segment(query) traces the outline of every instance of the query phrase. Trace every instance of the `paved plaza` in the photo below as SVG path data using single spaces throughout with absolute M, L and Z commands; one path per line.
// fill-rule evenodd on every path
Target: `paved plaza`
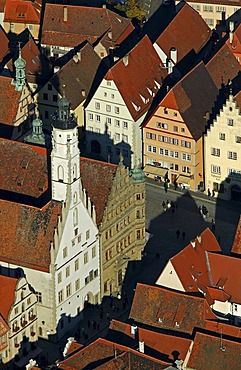
M 225 254 L 229 254 L 232 244 L 241 210 L 241 204 L 221 201 L 215 198 L 208 199 L 206 194 L 175 190 L 171 187 L 166 193 L 162 185 L 148 179 L 146 187 L 147 198 L 146 207 L 146 212 L 147 222 L 146 227 L 149 238 L 143 254 L 142 261 L 133 261 L 129 262 L 123 286 L 121 299 L 115 298 L 105 297 L 102 302 L 101 306 L 91 306 L 84 310 L 83 316 L 83 320 L 77 324 L 75 330 L 71 331 L 61 341 L 58 345 L 53 345 L 43 341 L 39 344 L 47 351 L 45 352 L 49 363 L 61 358 L 61 353 L 68 337 L 73 336 L 82 344 L 87 344 L 100 336 L 104 337 L 107 333 L 109 324 L 113 317 L 124 321 L 128 318 L 132 300 L 137 282 L 141 282 L 149 284 L 154 284 L 168 260 L 187 245 L 190 241 L 203 231 L 207 227 L 212 227 L 211 221 L 215 218 L 215 235 L 220 241 L 221 248 Z M 163 209 L 162 203 L 167 201 L 175 203 L 175 212 L 167 211 Z M 209 211 L 208 217 L 204 220 L 199 211 L 198 207 L 204 205 Z M 179 229 L 181 234 L 185 231 L 185 240 L 181 235 L 177 240 L 176 230 Z

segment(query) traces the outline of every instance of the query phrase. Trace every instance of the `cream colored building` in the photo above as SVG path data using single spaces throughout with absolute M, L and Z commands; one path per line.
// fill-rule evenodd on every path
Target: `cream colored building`
M 102 274 L 101 294 L 103 295 L 120 292 L 123 283 L 127 267 L 129 261 L 134 260 L 141 260 L 141 253 L 144 248 L 146 242 L 145 235 L 145 184 L 144 175 L 142 171 L 136 168 L 132 169 L 131 175 L 120 161 L 109 197 L 107 206 L 105 210 L 103 220 L 99 229 L 101 234 Z
M 186 2 L 199 13 L 205 21 L 210 28 L 214 28 L 221 23 L 222 19 L 226 19 L 228 18 L 241 8 L 241 2 L 239 1 L 223 1 L 222 3 L 218 1 L 211 1 L 211 2 L 207 0 L 195 1 L 190 1 L 190 0 Z M 176 4 L 180 3 L 176 0 Z
M 217 116 L 207 131 L 204 140 L 204 155 L 205 177 L 205 187 L 215 191 L 215 195 L 223 199 L 241 200 L 241 114 L 234 97 L 233 97 L 231 93 Z

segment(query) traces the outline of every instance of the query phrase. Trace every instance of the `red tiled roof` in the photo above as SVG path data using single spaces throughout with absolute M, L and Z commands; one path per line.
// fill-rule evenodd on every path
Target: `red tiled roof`
M 241 254 L 241 216 L 240 216 L 236 231 L 233 243 L 231 252 L 237 254 Z
M 131 22 L 130 20 L 122 17 L 107 9 L 81 6 L 76 6 L 53 4 L 46 4 L 43 23 L 41 43 L 49 45 L 58 46 L 74 47 L 86 40 L 93 44 L 94 42 L 108 30 L 112 30 L 112 36 L 110 40 L 111 45 L 113 42 L 117 44 L 121 42 L 126 31 L 128 29 L 127 35 L 134 29 L 130 26 Z M 67 11 L 67 21 L 64 21 L 64 7 Z
M 218 94 L 218 90 L 208 72 L 203 62 L 201 62 L 196 66 L 187 74 L 171 89 L 159 104 L 161 106 L 167 108 L 175 109 L 179 111 L 191 134 L 196 141 L 201 137 L 202 137 L 206 122 L 204 119 L 205 113 L 211 111 Z M 148 120 L 146 124 L 148 126 Z
M 169 57 L 170 48 L 174 47 L 177 51 L 178 62 L 193 49 L 198 52 L 210 38 L 211 34 L 211 30 L 203 19 L 198 12 L 194 10 L 191 6 L 186 3 L 183 6 L 175 16 L 156 41 L 156 42 L 165 53 Z
M 110 194 L 113 182 L 117 169 L 117 165 L 107 163 L 91 159 L 80 157 L 80 167 L 81 179 L 83 186 L 87 191 L 88 195 L 95 206 L 96 213 L 96 217 L 97 225 L 101 223 L 108 198 L 109 194 Z M 95 179 L 95 181 L 92 180 Z
M 5 3 L 6 5 L 6 0 L 0 0 L 0 12 L 3 13 L 4 13 Z
M 16 286 L 18 279 L 16 278 L 0 275 L 0 295 L 1 299 L 0 306 L 0 313 L 8 324 L 8 318 L 9 312 L 14 302 L 15 296 L 15 292 Z
M 172 353 L 174 350 L 179 352 L 179 358 L 183 360 L 186 356 L 189 348 L 191 344 L 191 340 L 183 338 L 165 334 L 159 333 L 149 330 L 138 327 L 138 332 L 137 336 L 139 341 L 144 341 L 146 348 L 147 346 L 150 353 L 150 348 L 158 352 L 164 358 L 169 361 L 173 361 L 173 357 Z M 135 335 L 131 334 L 131 325 L 123 322 L 118 321 L 113 319 L 110 324 L 109 330 L 114 331 L 112 336 L 112 340 L 116 342 L 116 341 L 115 338 L 118 333 L 122 334 L 120 337 L 122 341 L 121 343 L 125 344 L 125 339 L 127 335 L 131 339 L 135 338 Z
M 50 81 L 61 95 L 63 95 L 63 85 L 65 85 L 65 92 L 71 102 L 71 109 L 74 109 L 80 105 L 85 100 L 89 93 L 93 83 L 96 73 L 101 62 L 101 60 L 94 50 L 92 46 L 87 42 L 79 52 L 79 60 L 77 55 L 67 63 L 52 77 Z M 84 89 L 85 95 L 82 94 Z
M 167 73 L 166 69 L 162 67 L 162 63 L 147 35 L 139 41 L 139 42 L 128 54 L 128 55 L 117 62 L 107 73 L 105 77 L 106 80 L 113 80 L 121 94 L 132 116 L 135 121 L 146 113 L 159 89 L 158 85 L 161 85 L 164 78 L 166 77 Z M 128 57 L 128 65 L 123 64 Z
M 241 268 L 241 260 L 238 258 L 232 257 L 225 255 L 221 255 L 210 253 L 208 251 L 208 256 L 210 267 L 211 274 L 214 286 L 218 286 L 221 278 L 223 281 L 219 289 L 223 289 L 226 294 L 232 296 L 229 300 L 230 302 L 235 303 L 241 304 L 241 278 L 240 274 Z
M 192 243 L 196 243 L 194 248 L 191 243 L 181 251 L 173 257 L 170 260 L 186 292 L 198 292 L 200 288 L 201 290 L 206 292 L 206 288 L 211 284 L 207 264 L 206 256 L 206 252 L 209 251 L 217 252 L 221 253 L 221 249 L 214 235 L 208 227 L 201 233 L 200 237 L 196 238 Z M 197 240 L 201 238 L 201 243 Z
M 4 16 L 4 22 L 24 23 L 33 24 L 39 24 L 40 22 L 40 16 L 39 11 L 36 10 L 33 2 L 25 0 L 6 0 L 6 4 Z
M 205 328 L 205 320 L 211 319 L 215 321 L 216 317 L 209 306 L 205 298 L 183 294 L 179 292 L 168 290 L 161 287 L 154 286 L 150 286 L 138 283 L 136 289 L 129 317 L 140 323 L 164 329 L 177 331 L 185 333 L 192 334 L 194 327 Z
M 28 42 L 22 47 L 21 51 L 21 55 L 24 60 L 25 60 L 26 64 L 25 71 L 27 75 L 36 75 L 39 76 L 44 73 L 46 78 L 47 75 L 50 70 L 50 65 L 45 56 L 41 54 L 33 38 L 30 38 Z M 7 65 L 10 70 L 13 70 L 13 63 L 18 57 L 18 51 L 15 56 Z M 29 76 L 27 78 L 28 82 L 29 80 Z
M 18 101 L 22 93 L 22 92 L 15 91 L 15 86 L 11 84 L 12 78 L 0 76 L 0 101 L 3 102 L 4 100 L 4 104 L 1 105 L 0 114 L 0 123 L 2 123 L 8 125 L 13 125 L 13 122 L 16 116 L 18 109 Z
M 4 139 L 0 139 L 0 155 L 2 164 L 0 168 L 0 189 L 37 198 L 48 189 L 48 177 L 47 162 L 46 149 Z
M 120 369 L 122 365 L 126 366 L 131 363 L 131 368 L 137 370 L 141 369 L 154 370 L 165 369 L 167 364 L 167 363 L 150 357 L 146 355 L 125 346 L 114 343 L 102 338 L 99 338 L 65 360 L 60 362 L 60 368 L 64 370 L 76 370 L 87 369 L 95 363 L 94 368 L 97 369 L 102 369 L 111 370 Z M 114 359 L 114 363 L 112 362 Z
M 4 57 L 8 54 L 9 50 L 9 40 L 4 30 L 0 24 L 0 63 Z
M 217 88 L 220 89 L 222 84 L 227 85 L 229 81 L 235 78 L 240 70 L 241 70 L 241 66 L 229 48 L 225 43 L 223 46 L 213 57 L 206 65 L 207 70 L 214 82 Z
M 50 242 L 53 241 L 54 229 L 57 225 L 58 214 L 61 214 L 61 203 L 54 201 L 49 202 L 46 206 L 40 209 L 33 207 L 6 201 L 0 200 L 0 260 L 7 263 L 11 263 L 20 266 L 27 267 L 47 272 L 49 270 L 50 258 Z M 9 220 L 11 220 L 11 228 L 9 225 Z
M 234 55 L 239 54 L 241 53 L 241 23 L 237 28 L 233 34 L 232 38 L 232 42 L 230 44 L 230 38 L 228 38 L 227 42 L 226 40 L 226 44 Z
M 229 301 L 230 297 L 231 296 L 221 289 L 216 287 L 208 287 L 207 290 L 207 295 L 208 293 L 213 302 L 216 300 L 223 302 Z
M 222 339 L 222 341 L 220 337 L 216 337 L 200 333 L 196 333 L 194 340 L 194 344 L 191 353 L 190 358 L 187 364 L 187 368 L 198 369 L 202 369 L 215 370 L 220 369 L 224 370 L 235 369 L 239 368 L 239 363 L 241 348 L 241 343 L 235 342 L 230 340 Z

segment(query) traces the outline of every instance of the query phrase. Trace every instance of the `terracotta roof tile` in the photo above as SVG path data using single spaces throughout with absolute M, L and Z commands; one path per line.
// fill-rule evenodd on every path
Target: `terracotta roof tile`
M 205 320 L 210 319 L 216 319 L 216 318 L 208 304 L 204 298 L 189 295 L 178 292 L 172 291 L 156 286 L 150 286 L 138 283 L 131 309 L 130 317 L 136 321 L 151 326 L 169 330 L 177 331 L 185 333 L 192 334 L 194 327 L 205 328 Z
M 9 51 L 9 46 L 8 48 L 9 42 L 9 40 L 4 30 L 0 24 L 0 62 L 1 62 L 3 58 L 7 55 Z
M 48 179 L 47 164 L 46 149 L 12 141 L 3 139 L 0 139 L 0 155 L 2 164 L 0 168 L 0 189 L 12 192 L 26 195 L 37 198 L 47 190 L 48 186 Z
M 6 0 L 0 0 L 0 12 L 3 13 L 4 13 L 5 3 L 6 5 Z
M 166 69 L 162 67 L 162 63 L 147 35 L 139 41 L 139 42 L 128 54 L 128 55 L 118 61 L 107 73 L 105 77 L 106 80 L 114 80 L 114 81 L 122 96 L 132 116 L 135 121 L 147 112 L 163 80 L 167 75 Z M 125 64 L 128 57 L 128 63 Z
M 236 369 L 238 365 L 240 357 L 241 347 L 241 343 L 236 342 L 224 339 L 221 341 L 220 337 L 216 337 L 200 333 L 197 333 L 195 336 L 194 343 L 190 357 L 190 358 L 187 364 L 187 368 L 200 369 L 204 369 L 215 370 L 220 369 L 225 370 L 232 369 Z
M 136 337 L 137 338 L 135 341 L 135 335 L 131 334 L 131 325 L 123 322 L 118 321 L 113 319 L 110 324 L 109 329 L 108 339 L 121 344 L 126 345 L 130 344 L 130 347 L 135 348 L 134 345 L 137 344 L 138 346 L 138 341 L 144 341 L 145 345 L 145 353 L 151 355 L 149 356 L 155 357 L 168 362 L 173 362 L 173 354 L 172 354 L 174 350 L 179 352 L 179 358 L 183 360 L 186 356 L 189 348 L 191 344 L 191 340 L 175 336 L 159 333 L 149 330 L 138 327 Z
M 236 231 L 233 243 L 231 252 L 237 254 L 241 254 L 241 216 L 240 216 Z
M 45 271 L 49 271 L 50 257 L 50 242 L 53 241 L 54 229 L 57 225 L 58 214 L 61 214 L 61 205 L 59 202 L 51 201 L 46 206 L 41 209 L 11 202 L 0 200 L 0 260 L 8 263 L 40 270 Z M 11 228 L 9 228 L 9 220 L 11 220 Z
M 218 94 L 218 90 L 203 63 L 203 61 L 196 66 L 186 75 L 171 89 L 160 103 L 160 105 L 167 108 L 178 109 L 182 116 L 188 128 L 196 141 L 203 135 L 206 122 L 204 118 L 206 112 L 211 111 Z
M 78 370 L 90 368 L 111 370 L 115 370 L 121 368 L 121 366 L 127 366 L 131 363 L 131 368 L 138 370 L 140 369 L 153 370 L 165 369 L 167 363 L 150 357 L 146 355 L 122 345 L 117 344 L 101 338 L 99 338 L 65 360 L 60 362 L 61 369 L 66 370 Z
M 0 295 L 1 299 L 0 308 L 0 313 L 8 324 L 8 318 L 9 312 L 14 302 L 15 296 L 15 292 L 16 286 L 18 279 L 11 277 L 0 275 Z
M 49 45 L 74 47 L 86 40 L 93 44 L 94 42 L 108 30 L 112 30 L 112 36 L 110 40 L 111 44 L 113 42 L 117 44 L 122 41 L 124 33 L 128 27 L 129 31 L 128 34 L 132 32 L 133 27 L 130 27 L 131 21 L 128 19 L 122 17 L 107 9 L 81 6 L 76 6 L 52 4 L 46 4 L 43 23 L 41 43 Z M 64 21 L 64 8 L 67 8 L 67 21 Z
M 173 257 L 170 260 L 186 292 L 198 292 L 200 289 L 206 291 L 207 286 L 211 284 L 210 282 L 208 270 L 207 266 L 206 253 L 208 251 L 218 252 L 221 253 L 221 249 L 214 235 L 208 227 L 199 236 L 181 251 Z
M 97 71 L 100 64 L 101 60 L 94 50 L 92 46 L 87 42 L 79 52 L 79 59 L 73 58 L 67 63 L 52 77 L 50 81 L 60 93 L 62 96 L 63 92 L 63 85 L 65 85 L 65 92 L 71 102 L 71 109 L 74 109 L 80 105 L 85 100 L 89 93 L 91 88 Z M 86 93 L 83 96 L 83 91 Z
M 81 178 L 83 186 L 87 191 L 88 195 L 95 206 L 96 213 L 96 217 L 97 225 L 99 225 L 102 220 L 104 212 L 111 189 L 113 184 L 113 180 L 115 176 L 117 170 L 117 166 L 112 164 L 91 159 L 81 157 L 80 162 L 80 166 Z M 95 181 L 92 180 L 95 179 Z
M 6 4 L 4 16 L 4 22 L 24 23 L 33 24 L 40 24 L 40 14 L 38 10 L 36 10 L 36 9 L 33 2 L 25 0 L 6 0 Z
M 225 43 L 224 45 L 213 57 L 206 65 L 207 70 L 211 77 L 215 83 L 216 87 L 219 89 L 221 88 L 222 84 L 227 85 L 228 82 L 236 77 L 238 73 L 241 69 L 241 66 L 229 48 Z
M 218 287 L 223 290 L 226 294 L 231 296 L 229 300 L 230 302 L 235 303 L 241 304 L 241 279 L 240 275 L 241 265 L 241 260 L 238 258 L 222 255 L 214 254 L 209 252 L 208 256 L 213 283 L 213 285 Z M 222 282 L 219 280 L 222 279 Z
M 183 6 L 175 16 L 156 41 L 156 42 L 161 48 L 167 56 L 169 56 L 170 48 L 175 47 L 177 50 L 177 57 L 179 61 L 193 49 L 197 52 L 203 47 L 210 38 L 211 34 L 211 30 L 201 16 L 191 6 L 186 3 Z
M 15 91 L 15 86 L 11 84 L 12 79 L 8 77 L 6 77 L 0 76 L 0 101 L 4 101 L 4 104 L 1 105 L 0 114 L 0 123 L 2 123 L 8 125 L 13 125 L 13 122 L 16 116 L 18 108 L 18 100 L 21 96 L 21 92 Z

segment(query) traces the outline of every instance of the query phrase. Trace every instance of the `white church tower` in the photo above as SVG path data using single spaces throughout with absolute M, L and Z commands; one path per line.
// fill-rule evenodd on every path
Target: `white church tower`
M 53 117 L 52 146 L 51 160 L 52 186 L 52 199 L 60 201 L 66 201 L 68 185 L 76 190 L 79 188 L 80 170 L 80 155 L 78 147 L 78 142 L 77 123 L 75 117 L 70 114 L 70 101 L 66 98 L 64 93 L 62 98 L 58 101 L 58 109 L 56 113 Z M 76 182 L 76 186 L 72 185 Z
M 95 220 L 95 210 L 91 202 L 82 186 L 80 175 L 80 153 L 78 147 L 78 135 L 76 118 L 70 112 L 70 102 L 63 93 L 63 97 L 58 102 L 58 109 L 53 119 L 51 166 L 52 200 L 62 201 L 62 214 L 59 220 L 58 228 L 55 230 L 54 247 L 52 250 L 52 264 L 54 272 L 54 285 L 56 314 L 55 321 L 58 328 L 58 333 L 59 339 L 71 326 L 75 327 L 76 323 L 81 316 L 86 303 L 97 304 L 100 298 L 100 268 L 99 235 Z

